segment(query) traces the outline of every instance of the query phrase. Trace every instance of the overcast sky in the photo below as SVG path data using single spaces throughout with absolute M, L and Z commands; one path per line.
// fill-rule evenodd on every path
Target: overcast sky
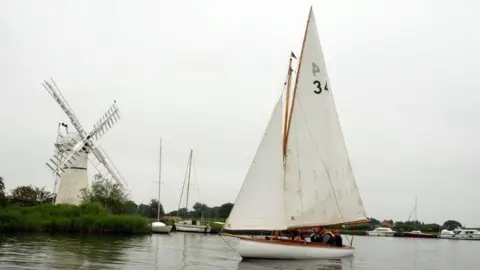
M 146 202 L 157 194 L 159 137 L 164 137 L 162 200 L 167 211 L 176 210 L 190 148 L 194 149 L 197 185 L 192 190 L 192 201 L 200 200 L 212 206 L 234 201 L 250 164 L 284 81 L 290 50 L 299 55 L 309 7 L 312 1 L 249 0 L 235 1 L 48 1 L 0 1 L 0 49 L 1 107 L 0 175 L 4 177 L 8 190 L 20 184 L 53 187 L 53 179 L 45 163 L 52 155 L 58 122 L 67 121 L 66 116 L 39 83 L 52 76 L 85 128 L 89 130 L 115 99 L 123 116 L 122 120 L 99 141 L 128 182 L 133 200 Z M 478 74 L 480 58 L 479 24 L 480 2 L 471 0 L 313 1 L 316 19 L 339 115 L 356 178 L 368 215 L 381 219 L 407 220 L 418 194 L 418 219 L 435 222 L 456 219 L 468 225 L 480 225 L 476 207 L 480 204 L 478 163 L 480 159 L 479 130 L 480 100 Z

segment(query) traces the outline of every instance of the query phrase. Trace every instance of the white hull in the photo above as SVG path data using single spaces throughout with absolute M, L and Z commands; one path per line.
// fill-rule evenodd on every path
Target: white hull
M 289 240 L 285 241 L 267 240 L 260 240 L 256 239 L 249 240 L 240 238 L 240 240 L 237 248 L 237 252 L 243 259 L 282 259 L 291 260 L 314 259 L 335 259 L 352 256 L 355 250 L 353 247 L 336 247 L 319 244 L 296 242 Z
M 376 236 L 389 237 L 393 237 L 395 233 L 396 232 L 379 232 L 371 231 L 367 231 L 367 235 L 370 236 Z
M 455 236 L 449 235 L 440 235 L 439 237 L 443 239 L 460 240 L 480 240 L 480 235 L 477 236 L 477 235 L 472 236 L 468 235 L 461 235 L 463 236 L 457 235 L 453 235 Z
M 170 233 L 172 229 L 172 226 L 152 226 L 151 230 L 153 234 L 154 233 Z
M 480 231 L 473 229 L 456 229 L 452 231 L 446 230 L 442 230 L 441 235 L 440 233 L 439 238 L 445 239 L 458 240 L 480 240 Z
M 197 225 L 183 224 L 175 223 L 175 225 L 176 231 L 189 232 L 208 233 L 210 233 L 211 229 L 212 228 L 206 225 Z

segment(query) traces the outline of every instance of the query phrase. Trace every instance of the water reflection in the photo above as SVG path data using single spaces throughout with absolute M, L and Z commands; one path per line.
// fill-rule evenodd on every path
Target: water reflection
M 361 237 L 356 238 L 357 251 L 354 258 L 338 260 L 295 261 L 253 260 L 242 261 L 234 250 L 238 243 L 236 238 L 221 238 L 216 235 L 210 235 L 187 233 L 173 233 L 169 235 L 152 235 L 132 237 L 41 235 L 19 235 L 0 237 L 0 268 L 5 269 L 126 269 L 130 270 L 151 269 L 181 269 L 190 270 L 213 269 L 239 269 L 246 270 L 267 269 L 304 270 L 308 269 L 351 270 L 356 269 L 360 270 L 389 269 L 406 270 L 419 269 L 423 270 L 478 269 L 476 257 L 479 241 L 468 241 L 405 239 Z
M 230 265 L 225 258 L 225 252 L 222 245 L 218 242 L 218 236 L 193 233 L 179 233 L 174 235 L 182 244 L 182 251 L 181 266 L 176 269 L 186 270 L 191 269 L 216 269 L 220 265 L 228 265 L 230 266 L 226 269 L 234 269 L 234 264 Z M 236 263 L 239 259 L 235 257 L 232 262 Z
M 182 258 L 182 262 L 183 264 L 181 269 L 183 270 L 187 268 L 188 264 L 187 263 L 187 235 L 184 235 L 183 239 L 183 243 Z
M 75 236 L 41 235 L 24 234 L 12 236 L 3 236 L 0 240 L 2 247 L 0 259 L 1 264 L 9 264 L 12 268 L 31 269 L 38 269 L 39 265 L 50 267 L 55 267 L 59 265 L 74 269 L 96 265 L 102 265 L 103 268 L 115 268 L 114 264 L 104 263 L 107 262 L 118 262 L 125 258 L 125 248 L 134 244 L 139 240 L 132 237 L 115 237 Z
M 159 266 L 159 262 L 160 262 L 159 258 L 162 257 L 161 246 L 164 245 L 168 245 L 171 241 L 171 235 L 169 234 L 154 234 L 149 237 L 149 241 L 148 241 L 151 245 L 151 246 L 154 251 L 151 256 L 149 256 L 148 260 L 153 262 L 154 266 Z
M 276 261 L 268 260 L 242 260 L 238 265 L 238 269 L 245 270 L 270 269 L 293 270 L 315 270 L 352 270 L 352 259 L 343 260 L 337 259 L 339 260 L 310 260 L 312 261 L 305 260 L 297 261 L 275 260 Z M 346 265 L 351 267 L 345 267 Z

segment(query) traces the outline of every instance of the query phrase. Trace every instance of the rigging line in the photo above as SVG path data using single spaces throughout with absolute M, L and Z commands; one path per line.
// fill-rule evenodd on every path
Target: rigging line
M 287 169 L 286 165 L 286 161 L 288 158 L 288 151 L 289 153 L 288 147 L 286 150 L 285 157 L 283 160 L 283 184 L 284 194 L 285 194 L 286 190 L 287 192 L 286 177 Z M 283 198 L 283 213 L 285 218 L 286 216 L 288 221 L 287 208 L 288 203 L 284 195 Z
M 296 157 L 297 161 L 298 175 L 300 201 L 301 209 L 302 223 L 303 227 L 305 224 L 304 213 L 303 198 L 303 194 L 301 176 L 300 164 L 299 153 L 298 140 L 298 136 L 295 136 L 295 143 L 297 151 L 296 150 L 297 154 Z M 294 123 L 294 128 L 296 133 L 298 134 L 298 131 L 296 121 Z
M 196 165 L 195 161 L 194 163 L 195 160 L 192 156 L 192 165 L 194 177 L 197 187 L 197 191 L 198 199 L 197 197 L 198 202 L 202 202 L 200 200 L 201 195 L 200 197 L 199 181 L 199 178 L 195 164 Z
M 338 210 L 342 219 L 344 219 L 344 217 L 339 204 L 335 189 L 328 169 L 322 156 L 318 146 L 315 141 L 311 132 L 311 130 L 305 117 L 303 116 L 305 115 L 302 104 L 300 99 L 297 99 L 299 107 L 303 117 L 302 118 L 304 121 L 307 128 L 308 134 L 313 143 L 313 144 L 318 155 L 326 172 L 327 176 L 329 180 L 330 186 L 333 192 L 337 207 Z
M 341 124 L 339 120 L 339 117 L 337 109 L 335 102 L 334 95 L 331 89 L 331 85 L 328 78 L 328 74 L 325 66 L 325 74 L 328 80 L 328 85 L 330 85 L 330 89 L 329 94 L 332 96 L 331 101 L 333 105 L 334 110 L 333 111 L 338 122 L 339 133 L 343 140 L 343 142 L 342 146 L 344 149 L 344 151 L 348 153 L 348 151 L 347 147 L 343 133 Z M 357 194 L 359 198 L 360 202 L 363 208 L 363 203 L 356 181 L 355 176 L 353 173 L 353 167 L 352 169 L 350 158 L 347 156 L 348 169 L 350 170 L 352 178 L 352 183 L 356 190 L 357 190 Z M 366 212 L 365 215 L 366 217 Z
M 189 194 L 190 192 L 191 179 L 192 161 L 193 150 L 191 148 L 189 158 L 188 176 L 187 188 L 186 201 L 186 208 L 188 209 Z
M 197 163 L 193 162 L 196 160 L 192 157 L 192 162 L 191 160 L 193 172 L 195 181 L 197 186 L 197 202 L 204 204 L 206 204 L 205 203 L 201 201 L 200 191 L 199 184 L 199 177 L 196 168 L 195 164 Z M 201 213 L 201 222 L 203 219 L 203 210 Z
M 184 180 L 183 182 L 181 194 L 177 210 L 177 217 L 179 217 L 179 212 L 182 200 L 185 187 L 185 183 L 187 178 L 188 172 L 189 163 L 187 163 L 187 169 L 185 173 Z M 188 212 L 188 209 L 187 210 Z
M 302 118 L 304 121 L 307 128 L 308 134 L 312 141 L 316 151 L 320 159 L 328 177 L 331 189 L 332 189 L 335 200 L 337 206 L 337 210 L 338 210 L 342 219 L 344 219 L 344 216 L 342 211 L 340 207 L 336 192 L 328 169 L 322 156 L 318 146 L 315 141 L 311 132 L 311 130 L 306 120 L 302 104 L 301 103 L 300 99 L 298 99 L 297 98 L 299 107 L 302 113 Z M 350 241 L 347 236 L 347 238 L 351 246 L 353 243 L 353 235 Z M 350 167 L 350 162 L 349 165 Z
M 411 212 L 409 216 L 407 221 L 410 221 L 410 219 L 413 213 L 416 209 L 416 207 L 414 207 Z
M 237 251 L 227 242 L 229 241 L 227 241 L 223 238 L 221 234 L 219 235 L 222 240 L 227 244 L 227 246 L 235 252 Z

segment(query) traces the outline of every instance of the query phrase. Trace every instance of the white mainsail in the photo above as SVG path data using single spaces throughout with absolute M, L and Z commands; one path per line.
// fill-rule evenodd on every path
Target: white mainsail
M 248 229 L 280 230 L 289 227 L 300 227 L 348 223 L 367 219 L 363 203 L 356 185 L 333 98 L 313 11 L 310 10 L 292 103 L 287 129 L 286 137 L 282 133 L 282 123 L 281 100 L 277 105 L 247 176 L 226 224 L 226 228 L 231 230 Z M 283 138 L 286 138 L 285 160 L 282 146 Z
M 297 81 L 292 106 L 291 116 L 287 140 L 285 187 L 286 212 L 289 226 L 305 226 L 338 224 L 352 222 L 367 219 L 363 204 L 355 182 L 334 101 L 321 46 L 319 40 L 314 14 L 311 9 L 308 23 L 297 77 Z
M 285 229 L 285 213 L 283 210 L 283 161 L 281 144 L 283 140 L 282 129 L 283 124 L 282 99 L 280 98 L 277 103 L 272 114 L 256 154 L 235 202 L 234 206 L 225 224 L 225 228 L 232 230 L 281 230 Z

